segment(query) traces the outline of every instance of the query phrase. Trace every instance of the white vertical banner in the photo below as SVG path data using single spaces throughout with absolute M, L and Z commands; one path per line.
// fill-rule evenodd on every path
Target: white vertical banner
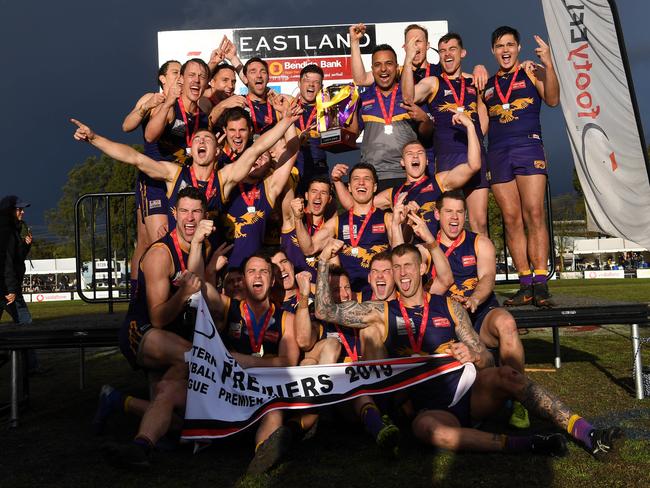
M 650 249 L 650 188 L 646 158 L 646 150 L 633 95 L 618 19 L 613 0 L 541 0 L 555 64 L 561 87 L 561 102 L 576 168 L 592 221 L 603 233 L 631 240 Z

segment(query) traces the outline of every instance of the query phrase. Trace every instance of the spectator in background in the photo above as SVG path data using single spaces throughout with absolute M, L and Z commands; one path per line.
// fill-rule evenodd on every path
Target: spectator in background
M 22 294 L 22 284 L 26 269 L 24 262 L 30 250 L 32 242 L 32 236 L 30 231 L 23 219 L 25 210 L 30 204 L 21 200 L 15 195 L 4 196 L 0 202 L 0 318 L 6 309 L 15 324 L 27 325 L 32 323 L 32 318 Z M 39 371 L 37 357 L 35 351 L 28 351 L 28 368 L 31 373 Z M 26 233 L 22 234 L 25 227 Z

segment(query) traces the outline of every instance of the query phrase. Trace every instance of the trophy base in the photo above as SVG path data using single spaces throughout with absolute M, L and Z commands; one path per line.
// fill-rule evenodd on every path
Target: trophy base
M 339 127 L 320 132 L 320 143 L 319 147 L 329 152 L 338 153 L 355 150 L 357 149 L 356 141 L 357 137 L 356 133 L 346 128 Z

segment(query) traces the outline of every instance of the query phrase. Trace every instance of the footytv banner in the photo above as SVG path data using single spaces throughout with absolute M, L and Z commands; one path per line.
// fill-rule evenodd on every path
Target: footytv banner
M 613 0 L 542 0 L 545 19 L 551 43 L 554 61 L 561 86 L 561 101 L 576 168 L 592 220 L 603 233 L 624 238 L 650 249 L 650 190 L 645 149 L 634 103 L 622 36 Z
M 468 390 L 474 382 L 476 371 L 472 364 L 462 365 L 451 356 L 439 355 L 389 360 L 314 366 L 279 368 L 241 368 L 225 348 L 207 309 L 205 302 L 201 298 L 197 314 L 193 347 L 186 355 L 190 370 L 185 421 L 182 435 L 184 439 L 198 440 L 224 437 L 242 430 L 256 421 L 269 411 L 280 409 L 301 409 L 328 405 L 348 400 L 363 395 L 374 395 L 388 393 L 429 380 L 434 382 L 454 376 L 453 383 L 458 385 L 450 405 L 454 405 Z

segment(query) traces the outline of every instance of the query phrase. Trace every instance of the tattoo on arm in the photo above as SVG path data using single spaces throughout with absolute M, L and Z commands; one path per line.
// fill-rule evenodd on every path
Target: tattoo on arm
M 464 307 L 457 301 L 449 299 L 448 301 L 451 305 L 452 310 L 458 321 L 455 327 L 455 331 L 458 338 L 472 351 L 480 356 L 481 360 L 481 367 L 490 367 L 495 365 L 493 356 L 487 349 L 480 339 L 473 327 L 469 316 Z
M 562 401 L 540 386 L 536 384 L 529 379 L 525 377 L 526 383 L 523 392 L 523 396 L 519 401 L 529 410 L 544 419 L 552 421 L 562 428 L 566 429 L 572 414 L 568 407 Z
M 332 297 L 329 282 L 329 264 L 319 259 L 315 298 L 315 311 L 316 317 L 322 320 L 353 328 L 365 328 L 368 324 L 368 317 L 374 312 L 383 312 L 384 302 L 374 301 L 359 303 L 353 300 L 341 303 L 334 303 Z

